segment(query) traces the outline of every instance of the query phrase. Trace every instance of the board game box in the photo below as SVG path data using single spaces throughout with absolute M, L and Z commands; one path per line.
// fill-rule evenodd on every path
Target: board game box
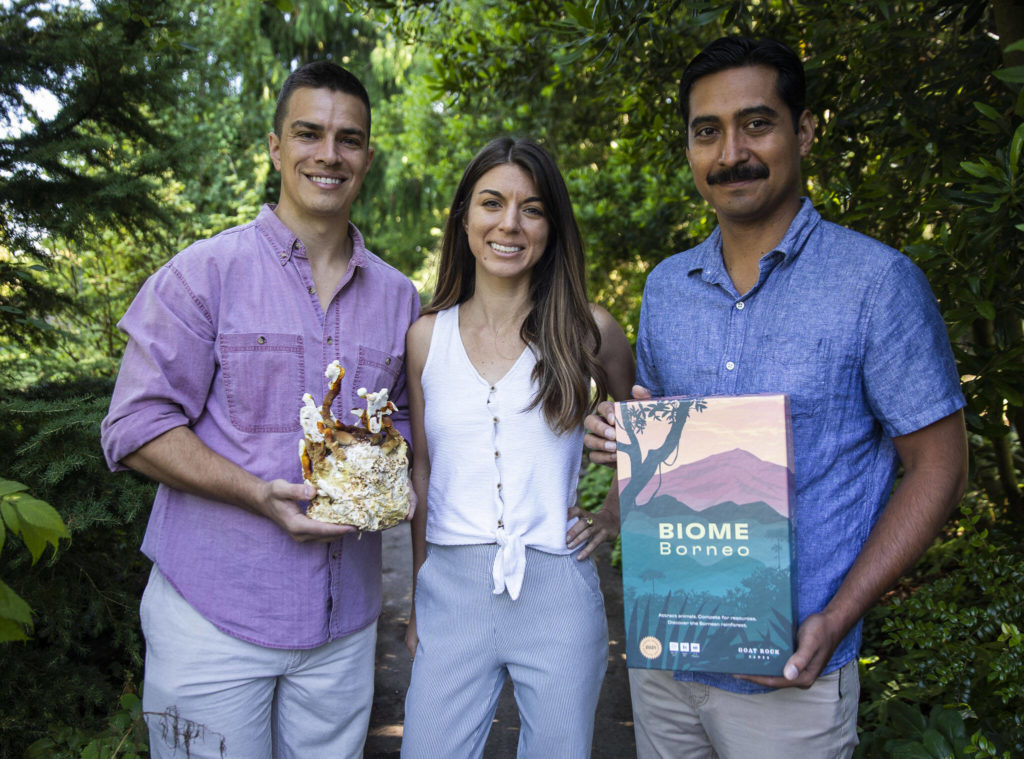
M 792 440 L 788 396 L 777 394 L 656 399 L 615 403 L 627 663 L 628 667 L 779 676 L 794 647 L 791 553 L 794 505 Z

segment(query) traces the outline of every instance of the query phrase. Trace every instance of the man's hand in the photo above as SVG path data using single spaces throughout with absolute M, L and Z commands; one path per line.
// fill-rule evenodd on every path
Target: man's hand
M 407 514 L 405 518 L 406 521 L 413 521 L 418 504 L 418 498 L 412 482 L 411 475 L 408 480 L 408 487 L 410 506 Z
M 265 482 L 264 493 L 258 510 L 277 524 L 295 540 L 299 542 L 330 542 L 357 530 L 353 525 L 339 525 L 317 521 L 308 517 L 299 502 L 311 500 L 317 493 L 311 485 L 290 483 L 282 479 Z
M 963 493 L 968 470 L 966 433 L 962 411 L 957 411 L 919 430 L 892 439 L 904 468 L 903 476 L 836 593 L 822 612 L 805 618 L 798 632 L 798 649 L 785 665 L 785 676 L 781 678 L 747 677 L 753 682 L 772 687 L 809 687 L 818 676 L 843 638 L 902 572 L 911 566 L 931 543 Z
M 613 402 L 605 401 L 598 405 L 596 413 L 588 415 L 584 421 L 584 426 L 587 432 L 584 439 L 584 446 L 590 450 L 589 458 L 594 463 L 614 467 L 616 463 L 616 427 Z M 635 384 L 632 388 L 632 396 L 634 400 L 646 400 L 651 398 L 651 393 L 645 388 Z
M 797 635 L 797 649 L 784 665 L 784 675 L 780 677 L 748 676 L 736 676 L 764 686 L 774 688 L 793 687 L 808 688 L 813 685 L 832 656 L 844 634 L 834 629 L 826 613 L 819 613 L 808 616 L 800 626 Z
M 179 490 L 237 506 L 272 520 L 298 542 L 316 541 L 330 542 L 356 530 L 354 526 L 323 523 L 309 518 L 300 502 L 309 500 L 317 494 L 312 486 L 287 482 L 282 479 L 267 481 L 250 473 L 213 451 L 188 428 L 181 425 L 164 433 L 122 459 L 124 464 L 157 481 Z
M 601 465 L 614 466 L 616 461 L 616 443 L 615 420 L 612 402 L 604 401 L 597 406 L 597 412 L 585 417 L 584 426 L 587 431 L 584 438 L 584 446 L 590 450 L 589 458 L 593 462 Z

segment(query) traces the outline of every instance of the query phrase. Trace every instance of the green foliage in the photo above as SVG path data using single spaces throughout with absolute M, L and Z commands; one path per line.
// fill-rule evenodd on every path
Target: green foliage
M 940 706 L 932 706 L 927 719 L 917 706 L 895 699 L 887 705 L 887 721 L 875 731 L 864 736 L 854 755 L 858 759 L 878 758 L 907 759 L 970 759 L 982 756 L 998 756 L 993 744 L 979 731 L 968 738 L 966 720 L 959 710 Z M 1009 751 L 1002 753 L 1002 759 L 1010 759 Z
M 141 670 L 142 656 L 137 609 L 150 564 L 138 551 L 154 486 L 143 478 L 132 474 L 112 475 L 105 466 L 99 447 L 99 423 L 105 413 L 111 387 L 110 381 L 84 380 L 72 384 L 38 386 L 23 392 L 8 392 L 0 406 L 0 470 L 31 484 L 33 493 L 53 506 L 66 524 L 72 538 L 58 560 L 32 565 L 27 551 L 10 551 L 11 535 L 0 558 L 0 576 L 34 609 L 35 625 L 33 640 L 0 647 L 0 704 L 0 756 L 12 755 L 63 723 L 86 731 L 102 729 L 110 703 L 116 703 L 125 683 Z
M 52 545 L 56 555 L 60 539 L 70 537 L 58 513 L 47 503 L 31 496 L 26 485 L 17 482 L 0 478 L 0 552 L 5 544 L 7 531 L 20 537 L 30 552 L 33 565 L 41 558 L 47 544 Z M 0 580 L 0 642 L 27 639 L 32 627 L 31 608 L 7 584 Z
M 140 4 L 129 0 L 103 0 L 87 4 L 19 0 L 0 6 L 0 140 L 0 339 L 24 347 L 38 341 L 52 346 L 59 335 L 44 317 L 72 305 L 66 297 L 47 286 L 39 276 L 39 267 L 50 261 L 49 240 L 80 241 L 109 228 L 139 240 L 169 221 L 168 209 L 156 199 L 160 180 L 192 153 L 153 117 L 154 109 L 174 107 L 181 91 L 182 74 L 191 61 L 180 40 L 187 23 L 181 14 L 172 14 L 168 0 Z M 39 105 L 49 97 L 54 113 Z
M 39 232 L 33 248 L 43 258 L 31 262 L 0 249 L 0 318 L 20 320 L 11 333 L 0 332 L 0 382 L 22 388 L 45 378 L 61 382 L 83 374 L 112 376 L 125 343 L 115 325 L 144 279 L 179 250 L 199 239 L 252 219 L 263 203 L 276 201 L 279 179 L 271 169 L 266 143 L 277 92 L 291 68 L 314 58 L 332 58 L 354 71 L 366 84 L 374 106 L 373 133 L 377 158 L 352 213 L 373 251 L 414 276 L 438 237 L 448 192 L 436 190 L 451 183 L 469 155 L 453 154 L 460 165 L 449 162 L 449 148 L 462 125 L 449 126 L 447 135 L 434 126 L 448 122 L 418 84 L 427 58 L 395 40 L 373 12 L 346 12 L 333 2 L 292 3 L 221 0 L 199 5 L 172 0 L 162 0 L 142 17 L 153 35 L 164 41 L 136 66 L 140 77 L 148 75 L 145 108 L 138 120 L 163 137 L 175 160 L 146 159 L 147 145 L 122 136 L 103 123 L 92 124 L 95 140 L 110 139 L 121 150 L 123 182 L 136 178 L 146 186 L 128 186 L 134 203 L 113 204 L 125 213 L 115 217 L 94 206 L 100 198 L 87 198 L 73 207 L 92 214 L 88 224 L 47 225 L 48 219 L 25 220 Z M 61 153 L 69 163 L 95 172 L 88 143 L 68 142 Z M 88 27 L 91 10 L 77 9 L 44 17 L 56 37 L 72 17 Z M 46 36 L 33 38 L 41 56 L 58 61 L 72 55 Z M 158 183 L 129 171 L 131 161 L 160 165 Z M 13 15 L 0 29 L 1 41 L 31 21 Z M 127 7 L 128 0 L 105 0 L 95 11 Z M 146 198 L 154 211 L 136 215 L 133 209 Z M 189 66 L 191 51 L 203 51 L 202 66 Z M 173 66 L 162 65 L 168 51 L 181 53 Z M 58 93 L 56 82 L 40 81 L 36 87 Z M 160 95 L 172 77 L 174 96 Z M 52 187 L 41 187 L 44 200 L 55 194 Z M 42 120 L 26 110 L 30 126 Z M 124 96 L 135 103 L 137 93 Z
M 956 705 L 977 755 L 1019 754 L 1019 725 L 1005 699 L 1020 699 L 1019 582 L 1020 552 L 1006 523 L 1024 521 L 1021 493 L 1024 363 L 1021 55 L 1009 2 L 970 0 L 872 0 L 865 2 L 582 0 L 562 3 L 435 0 L 367 0 L 361 2 L 249 0 L 65 3 L 22 0 L 0 6 L 0 102 L 20 127 L 0 134 L 0 471 L 55 506 L 74 538 L 57 561 L 30 566 L 29 552 L 3 547 L 0 574 L 37 614 L 34 640 L 0 649 L 0 756 L 46 736 L 66 755 L 82 754 L 108 728 L 102 716 L 141 663 L 135 612 L 148 567 L 137 551 L 153 487 L 138 476 L 106 473 L 95 438 L 110 386 L 75 378 L 112 375 L 124 344 L 114 324 L 145 277 L 188 243 L 249 219 L 278 192 L 265 144 L 276 92 L 292 66 L 315 57 L 333 57 L 365 80 L 374 104 L 375 163 L 352 216 L 373 248 L 428 290 L 428 271 L 454 185 L 473 152 L 499 132 L 537 137 L 555 154 L 566 178 L 587 246 L 591 298 L 608 307 L 633 335 L 645 275 L 659 260 L 706 237 L 716 219 L 694 190 L 676 98 L 678 74 L 703 44 L 725 32 L 775 36 L 794 44 L 806 62 L 819 137 L 805 168 L 807 191 L 827 217 L 906 250 L 926 271 L 950 328 L 967 393 L 973 476 L 989 498 L 982 520 L 930 553 L 918 575 L 929 583 L 871 615 L 866 632 L 868 655 L 880 658 L 865 674 L 865 726 L 879 752 L 890 738 L 924 743 L 926 729 L 943 733 L 951 718 L 930 705 Z M 920 703 L 919 732 L 883 734 L 889 702 Z M 612 471 L 591 466 L 580 485 L 584 507 L 599 507 Z M 53 92 L 57 115 L 37 113 L 28 91 Z
M 0 24 L 0 40 L 15 35 L 17 24 L 38 27 L 32 41 L 38 56 L 49 62 L 51 75 L 33 83 L 37 89 L 55 94 L 62 108 L 51 122 L 27 111 L 29 131 L 16 139 L 48 147 L 55 124 L 74 112 L 87 87 L 62 92 L 61 65 L 100 46 L 103 52 L 80 66 L 82 82 L 98 79 L 115 89 L 109 106 L 64 135 L 58 156 L 97 185 L 117 176 L 116 190 L 130 195 L 126 200 L 112 191 L 73 200 L 72 209 L 79 215 L 64 224 L 27 205 L 22 225 L 36 234 L 34 249 L 46 262 L 32 272 L 37 290 L 61 299 L 57 304 L 40 303 L 37 308 L 50 350 L 40 351 L 0 333 L 0 375 L 9 385 L 23 387 L 45 378 L 62 381 L 84 374 L 111 376 L 125 344 L 115 325 L 144 279 L 186 244 L 252 218 L 265 198 L 265 178 L 268 172 L 265 141 L 272 103 L 266 89 L 267 65 L 258 55 L 251 72 L 239 68 L 258 48 L 260 4 L 228 0 L 199 7 L 170 0 L 139 6 L 129 0 L 105 0 L 93 9 L 62 6 L 34 21 L 31 16 L 11 16 L 11 29 Z M 42 203 L 69 196 L 68 188 L 38 187 Z M 139 30 L 129 50 L 122 50 L 119 23 Z M 93 142 L 113 144 L 108 162 L 94 161 Z M 112 124 L 99 118 L 112 109 L 129 113 Z M 137 122 L 140 136 L 122 134 L 122 121 Z M 201 68 L 190 56 L 204 50 Z M 87 131 L 92 142 L 77 139 L 78 131 Z M 222 25 L 208 23 L 217 12 Z M 11 257 L 19 267 L 25 254 Z M 28 290 L 10 289 L 11 298 Z
M 973 149 L 946 177 L 948 189 L 934 200 L 930 209 L 952 219 L 950 225 L 939 227 L 937 236 L 910 247 L 942 301 L 968 401 L 967 416 L 970 429 L 982 437 L 985 443 L 976 447 L 975 477 L 995 502 L 1007 501 L 1019 519 L 1024 518 L 1024 501 L 1013 450 L 1020 451 L 1019 437 L 1024 425 L 1024 329 L 1024 168 L 1024 90 L 1018 90 L 1015 102 L 1002 104 L 1002 110 L 976 101 L 975 145 L 988 146 L 988 151 Z
M 686 63 L 705 43 L 727 32 L 784 39 L 800 52 L 808 72 L 808 103 L 818 122 L 817 141 L 805 166 L 806 190 L 826 217 L 903 249 L 925 268 L 948 320 L 966 382 L 971 430 L 978 432 L 977 469 L 995 506 L 1024 520 L 1020 452 L 1022 364 L 1022 235 L 1020 65 L 1004 64 L 1020 49 L 1004 43 L 1020 36 L 1014 10 L 1000 15 L 1001 4 L 969 0 L 875 0 L 857 5 L 805 1 L 660 3 L 649 0 L 587 0 L 571 3 L 461 3 L 448 0 L 396 0 L 374 3 L 406 38 L 429 50 L 434 73 L 426 81 L 450 125 L 462 124 L 450 150 L 458 150 L 487 129 L 530 134 L 543 140 L 557 156 L 566 175 L 589 252 L 591 294 L 633 330 L 645 273 L 659 260 L 700 240 L 714 227 L 714 216 L 696 193 L 685 157 L 685 134 L 678 111 L 677 81 Z
M 581 508 L 588 511 L 595 511 L 600 509 L 614 479 L 614 470 L 609 467 L 588 463 L 580 480 L 578 491 Z
M 116 757 L 123 759 L 145 759 L 149 758 L 147 729 L 143 718 L 142 703 L 136 694 L 129 692 L 121 696 L 118 709 L 111 715 L 106 729 L 98 733 L 66 725 L 55 728 L 49 736 L 35 741 L 25 751 L 22 759 L 112 759 Z
M 423 152 L 415 146 L 425 142 L 434 152 L 425 163 L 410 161 L 401 176 L 417 173 L 426 187 L 435 174 L 446 189 L 439 197 L 441 210 L 468 160 L 489 138 L 506 133 L 536 138 L 554 154 L 566 178 L 588 252 L 590 297 L 613 310 L 631 335 L 638 316 L 639 299 L 646 272 L 661 258 L 693 243 L 711 231 L 713 222 L 694 192 L 674 123 L 671 90 L 668 74 L 656 81 L 632 61 L 621 71 L 598 58 L 608 42 L 577 27 L 560 4 L 541 3 L 371 2 L 363 5 L 385 9 L 384 18 L 391 28 L 427 52 L 432 71 L 410 86 L 402 103 L 414 92 L 418 104 L 431 103 L 429 118 L 401 137 L 402 148 L 410 157 Z M 684 53 L 670 47 L 645 56 L 645 62 L 660 61 L 666 73 Z M 663 153 L 653 160 L 651 145 L 656 144 Z M 433 136 L 439 129 L 443 134 L 440 143 Z
M 1024 609 L 1019 588 L 1024 587 L 1024 557 L 1019 534 L 1012 531 L 997 532 L 980 528 L 978 512 L 965 508 L 955 534 L 929 551 L 905 585 L 903 591 L 870 612 L 865 621 L 862 679 L 861 725 L 871 752 L 891 738 L 914 738 L 901 726 L 920 704 L 944 705 L 960 710 L 995 749 L 1016 756 L 1024 753 L 1024 718 L 1019 707 L 1024 701 Z M 916 718 L 924 730 L 925 720 L 918 711 Z M 887 755 L 868 752 L 864 756 Z
M 1 244 L 15 255 L 37 249 L 36 236 L 40 230 L 71 240 L 83 229 L 101 229 L 111 224 L 139 230 L 155 220 L 167 219 L 153 195 L 158 176 L 181 161 L 168 134 L 151 117 L 154 107 L 174 105 L 179 92 L 176 82 L 190 62 L 179 42 L 185 21 L 174 15 L 168 2 L 135 3 L 103 0 L 90 6 L 22 0 L 5 5 L 0 14 L 0 30 L 4 52 L 0 93 L 7 119 L 23 119 L 3 140 L 0 205 L 4 210 Z M 48 92 L 57 105 L 54 115 L 38 112 L 30 93 Z

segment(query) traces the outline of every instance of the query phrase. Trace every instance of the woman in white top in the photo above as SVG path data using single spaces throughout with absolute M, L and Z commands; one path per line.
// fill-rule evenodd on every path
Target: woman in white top
M 436 293 L 408 334 L 406 355 L 414 455 L 412 479 L 419 505 L 413 521 L 414 604 L 406 640 L 415 661 L 407 699 L 402 754 L 406 759 L 463 759 L 481 756 L 502 685 L 511 676 L 521 719 L 518 757 L 590 757 L 595 706 L 608 659 L 604 603 L 590 552 L 619 532 L 617 498 L 611 496 L 603 509 L 590 515 L 576 507 L 576 489 L 582 454 L 582 419 L 599 400 L 628 398 L 634 375 L 633 354 L 622 330 L 605 310 L 586 301 L 583 248 L 564 182 L 551 156 L 534 142 L 509 138 L 493 139 L 469 164 L 457 188 L 443 240 Z

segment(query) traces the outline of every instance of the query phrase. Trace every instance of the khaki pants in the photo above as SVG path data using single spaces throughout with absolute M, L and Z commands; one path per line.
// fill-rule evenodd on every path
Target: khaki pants
M 629 670 L 638 759 L 795 759 L 848 759 L 857 745 L 856 722 L 860 689 L 857 662 L 853 661 L 840 669 L 820 677 L 810 689 L 786 688 L 763 694 L 739 694 L 693 682 L 676 682 L 671 671 L 633 669 Z
M 154 565 L 141 603 L 140 614 L 146 645 L 143 706 L 148 718 L 151 759 L 320 759 L 356 759 L 362 757 L 373 696 L 376 624 L 316 648 L 303 650 L 271 649 L 225 635 L 191 607 Z

